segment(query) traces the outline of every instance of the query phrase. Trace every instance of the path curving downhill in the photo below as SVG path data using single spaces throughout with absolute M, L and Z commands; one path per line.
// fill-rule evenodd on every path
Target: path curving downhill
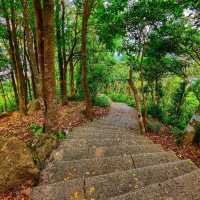
M 200 169 L 195 166 L 190 160 L 181 160 L 171 151 L 164 151 L 160 145 L 154 144 L 147 138 L 139 134 L 139 127 L 136 118 L 136 113 L 129 106 L 119 103 L 113 103 L 111 107 L 111 112 L 104 118 L 90 122 L 80 127 L 74 128 L 70 134 L 52 154 L 48 164 L 41 174 L 41 180 L 39 185 L 32 190 L 31 200 L 200 200 Z

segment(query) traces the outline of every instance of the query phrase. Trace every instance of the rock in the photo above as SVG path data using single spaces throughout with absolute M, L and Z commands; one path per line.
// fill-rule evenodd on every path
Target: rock
M 196 115 L 193 115 L 190 121 L 185 130 L 185 134 L 184 136 L 183 143 L 186 145 L 192 144 L 194 141 L 194 139 L 197 133 L 196 134 L 196 129 L 195 127 L 200 124 L 200 115 L 198 114 L 194 114 Z
M 192 144 L 195 136 L 195 131 L 194 127 L 192 127 L 189 123 L 185 130 L 185 136 L 184 134 L 183 144 L 187 145 Z
M 25 181 L 25 180 L 36 177 L 38 175 L 39 171 L 35 165 L 32 159 L 32 156 L 25 143 L 17 138 L 16 137 L 12 137 L 10 138 L 0 138 L 0 192 L 4 192 L 9 189 L 17 186 Z
M 43 136 L 37 137 L 33 140 L 30 148 L 31 148 L 33 156 L 33 158 L 38 168 L 41 169 L 44 167 L 45 161 L 50 155 L 53 150 L 58 146 L 58 141 L 56 137 L 51 135 L 48 135 L 44 134 Z

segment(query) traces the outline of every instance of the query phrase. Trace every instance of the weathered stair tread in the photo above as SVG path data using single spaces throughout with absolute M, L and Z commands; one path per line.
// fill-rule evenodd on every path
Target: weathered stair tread
M 184 174 L 188 173 L 198 168 L 192 163 L 187 160 L 180 161 L 141 168 L 124 171 L 116 172 L 104 175 L 87 178 L 85 179 L 84 184 L 81 183 L 82 179 L 77 179 L 78 183 L 72 181 L 73 183 L 72 185 L 71 181 L 64 181 L 53 184 L 48 185 L 40 186 L 34 189 L 33 194 L 35 200 L 37 195 L 37 200 L 44 199 L 60 199 L 58 200 L 71 199 L 65 197 L 72 196 L 78 191 L 82 196 L 81 192 L 83 189 L 86 199 L 104 200 L 113 196 L 124 194 L 131 191 L 135 191 L 150 184 L 163 182 L 174 177 L 180 176 Z M 49 191 L 55 190 L 55 188 L 57 189 L 55 194 L 53 194 L 55 198 L 49 197 Z M 60 193 L 64 193 L 64 199 Z M 80 184 L 75 187 L 74 184 Z
M 61 182 L 54 184 L 42 186 L 38 186 L 33 189 L 31 193 L 31 200 L 85 200 L 84 181 L 84 179 L 76 179 L 66 183 L 62 182 Z
M 31 200 L 125 200 L 200 200 L 200 170 L 189 160 L 179 160 L 177 156 L 172 152 L 166 152 L 159 144 L 153 144 L 150 140 L 139 133 L 139 126 L 136 118 L 137 114 L 133 109 L 124 104 L 113 103 L 109 114 L 104 118 L 87 123 L 83 126 L 74 129 L 67 134 L 67 139 L 62 142 L 59 148 L 53 152 L 46 167 L 41 174 L 40 182 L 38 186 L 32 189 Z
M 130 192 L 126 194 L 119 196 L 114 197 L 109 199 L 110 200 L 158 200 L 199 200 L 200 198 L 200 169 L 193 171 L 184 175 L 171 179 L 168 180 L 164 182 L 150 185 L 141 190 L 139 190 L 135 192 Z
M 159 153 L 154 153 L 138 154 L 134 156 L 132 155 L 122 156 L 106 157 L 100 158 L 86 159 L 71 161 L 58 161 L 52 164 L 42 172 L 41 179 L 41 184 L 53 183 L 64 180 L 72 180 L 76 178 L 83 177 L 88 177 L 101 175 L 117 171 L 127 170 L 132 168 L 136 168 L 153 165 L 164 163 L 171 162 L 179 160 L 173 152 L 157 152 Z
M 96 138 L 100 139 L 105 138 L 118 138 L 134 140 L 135 139 L 148 139 L 145 137 L 137 134 L 131 133 L 116 132 L 102 131 L 89 131 L 83 132 L 85 131 L 81 131 L 79 132 L 72 132 L 67 135 L 68 140 L 69 139 L 76 138 Z
M 104 157 L 122 155 L 129 154 L 133 154 L 133 155 L 141 153 L 148 153 L 159 152 L 164 151 L 162 147 L 159 145 L 155 144 L 135 145 L 125 145 L 121 146 L 117 145 L 111 146 L 94 147 L 82 146 L 76 146 L 72 144 L 73 145 L 68 145 L 67 147 L 59 149 L 53 152 L 50 160 L 74 160 L 91 158 L 98 157 Z
M 118 145 L 122 145 L 126 144 L 130 145 L 143 144 L 152 144 L 154 143 L 150 140 L 143 138 L 145 139 L 140 138 L 136 138 L 132 140 L 128 139 L 116 138 L 103 138 L 100 140 L 97 138 L 90 138 L 86 139 L 82 138 L 76 138 L 72 139 L 68 139 L 64 140 L 60 146 L 60 148 L 63 148 L 67 146 L 72 144 L 77 145 L 84 146 L 82 145 L 95 146 L 105 146 Z
M 184 161 L 179 161 L 171 163 L 163 164 L 141 168 L 115 173 L 94 177 L 86 179 L 86 193 L 88 199 L 93 199 L 104 200 L 112 196 L 123 194 L 129 191 L 135 191 L 141 188 L 154 183 L 159 183 L 167 180 L 171 178 L 183 175 L 197 169 L 197 168 L 194 164 L 189 162 L 189 159 Z M 95 188 L 93 193 L 90 192 L 91 188 Z

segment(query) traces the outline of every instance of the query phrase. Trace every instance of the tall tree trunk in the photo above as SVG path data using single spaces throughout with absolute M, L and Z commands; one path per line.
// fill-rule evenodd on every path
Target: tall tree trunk
M 63 103 L 64 105 L 68 103 L 67 92 L 67 68 L 68 64 L 66 58 L 66 50 L 65 33 L 65 29 L 64 31 L 65 27 L 65 4 L 64 0 L 61 0 L 62 16 L 61 18 L 62 22 L 61 20 L 61 25 L 62 41 L 62 50 L 63 66 L 63 78 L 62 76 L 63 83 L 62 81 L 63 87 L 62 85 L 63 89 Z
M 29 25 L 30 22 L 29 9 L 27 0 L 21 0 L 23 7 L 23 12 L 24 26 L 26 42 L 27 46 L 27 50 L 29 57 L 29 62 L 32 74 L 32 82 L 33 82 L 32 86 L 36 88 L 33 88 L 34 94 L 34 98 L 36 99 L 40 97 L 41 97 L 41 80 L 37 64 L 36 57 L 35 53 L 34 44 L 33 34 Z
M 55 45 L 54 24 L 54 0 L 45 0 L 44 3 L 44 11 L 43 16 L 44 16 L 43 20 L 44 26 L 44 71 L 43 92 L 44 96 L 45 114 L 44 112 L 45 120 L 45 132 L 50 133 L 54 132 L 55 128 L 56 112 L 55 86 L 56 88 L 55 75 Z
M 90 16 L 89 0 L 84 0 L 83 3 L 83 9 L 82 26 L 82 43 L 81 52 L 82 70 L 82 81 L 85 98 L 86 104 L 86 116 L 90 119 L 92 119 L 93 114 L 92 109 L 92 102 L 91 97 L 87 80 L 87 33 L 89 16 Z
M 60 16 L 61 4 L 60 5 L 59 0 L 56 0 L 56 34 L 57 44 L 58 60 L 60 79 L 59 84 L 60 82 L 60 90 L 62 102 L 63 105 L 65 105 L 67 101 L 66 94 L 66 66 L 64 66 L 64 59 L 67 59 L 65 58 L 64 57 L 64 53 L 65 55 L 63 48 L 64 38 L 64 27 L 63 23 L 65 22 L 61 22 Z M 64 20 L 63 18 L 62 20 Z
M 37 46 L 35 48 L 37 51 L 36 61 L 38 62 L 38 71 L 40 72 L 41 80 L 42 87 L 43 87 L 44 73 L 44 40 L 43 21 L 43 12 L 41 2 L 40 0 L 33 0 L 34 9 L 35 11 L 36 35 L 36 44 Z M 41 90 L 43 90 L 42 88 Z M 41 95 L 43 95 L 42 93 Z
M 74 69 L 73 56 L 70 60 L 70 94 L 72 98 L 75 94 L 74 81 Z
M 129 85 L 134 96 L 135 101 L 136 105 L 136 107 L 138 119 L 140 129 L 140 133 L 143 134 L 145 134 L 145 128 L 143 119 L 141 111 L 141 101 L 140 96 L 138 90 L 135 85 L 135 84 L 133 80 L 133 71 L 131 67 L 130 66 L 129 77 Z
M 13 69 L 11 69 L 11 78 L 13 90 L 14 91 L 15 101 L 15 102 L 18 109 L 19 102 L 18 93 L 17 92 L 17 88 L 14 75 Z
M 2 92 L 2 96 L 4 103 L 4 112 L 7 112 L 7 102 L 5 93 L 2 81 L 0 78 L 0 87 Z
M 10 48 L 9 53 L 11 57 L 12 63 L 13 67 L 14 65 L 15 70 L 17 85 L 18 92 L 19 106 L 20 113 L 23 115 L 26 114 L 26 99 L 25 82 L 22 65 L 21 58 L 19 52 L 19 47 L 16 34 L 16 28 L 15 17 L 16 19 L 15 13 L 15 9 L 13 3 L 13 1 L 11 1 L 11 20 L 9 19 L 9 15 L 7 11 L 6 5 L 4 0 L 1 0 L 2 4 L 2 6 L 5 16 L 7 29 L 9 42 Z

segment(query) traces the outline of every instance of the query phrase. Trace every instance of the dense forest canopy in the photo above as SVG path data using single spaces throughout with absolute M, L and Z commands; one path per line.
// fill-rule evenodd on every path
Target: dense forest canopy
M 88 118 L 93 118 L 92 105 L 106 104 L 107 96 L 113 100 L 125 102 L 137 109 L 140 124 L 141 132 L 145 132 L 147 125 L 147 119 L 149 115 L 158 119 L 164 123 L 169 124 L 183 131 L 193 115 L 199 112 L 200 102 L 200 83 L 199 79 L 200 53 L 200 2 L 196 0 L 87 0 L 47 0 L 43 1 L 37 0 L 0 0 L 0 93 L 0 106 L 1 112 L 19 110 L 22 115 L 27 115 L 31 104 L 37 104 L 43 111 L 45 119 L 43 131 L 52 132 L 56 116 L 56 105 L 60 103 L 66 106 L 69 101 L 85 99 L 86 107 L 85 112 Z

